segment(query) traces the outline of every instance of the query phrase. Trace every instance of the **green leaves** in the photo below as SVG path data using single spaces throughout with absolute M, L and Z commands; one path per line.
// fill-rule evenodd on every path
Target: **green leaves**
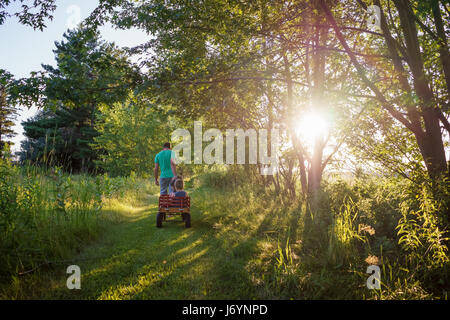
M 12 3 L 18 0 L 3 0 L 0 4 L 0 24 L 1 25 L 5 22 L 6 18 L 13 16 L 17 17 L 20 23 L 24 25 L 30 26 L 34 29 L 38 29 L 42 31 L 46 27 L 45 22 L 46 19 L 53 20 L 53 13 L 56 9 L 56 0 L 34 0 L 32 1 L 20 0 L 21 6 L 21 11 L 14 12 L 14 13 L 6 11 L 1 10 L 1 9 L 5 9 Z
M 44 71 L 32 72 L 31 77 L 13 81 L 11 85 L 11 102 L 29 107 L 34 105 L 56 109 L 61 103 L 70 108 L 80 107 L 88 104 L 92 105 L 101 102 L 112 102 L 123 100 L 127 95 L 129 90 L 134 88 L 141 80 L 138 67 L 129 62 L 126 54 L 112 43 L 108 43 L 100 39 L 99 32 L 85 27 L 75 30 L 69 30 L 64 35 L 65 41 L 55 42 L 56 49 L 54 51 L 57 66 L 42 65 Z
M 401 208 L 402 216 L 397 226 L 399 238 L 399 243 L 407 253 L 420 268 L 426 268 L 441 267 L 450 261 L 449 259 L 447 243 L 450 239 L 448 232 L 443 227 L 444 223 L 440 219 L 445 218 L 446 206 L 448 203 L 448 196 L 441 199 L 435 195 L 439 194 L 438 190 L 448 193 L 449 188 L 444 181 L 442 185 L 433 187 L 424 182 L 417 191 L 414 201 L 405 200 L 402 204 Z M 434 192 L 431 191 L 434 187 Z
M 94 170 L 94 160 L 98 158 L 97 151 L 92 150 L 90 145 L 98 134 L 94 128 L 95 116 L 99 103 L 106 103 L 111 104 L 125 99 L 130 91 L 140 82 L 140 76 L 137 67 L 130 63 L 125 52 L 119 49 L 113 44 L 101 40 L 98 31 L 82 27 L 76 30 L 69 30 L 64 35 L 65 41 L 55 42 L 55 51 L 56 67 L 48 65 L 43 65 L 44 71 L 32 73 L 31 77 L 15 81 L 11 87 L 11 100 L 29 107 L 35 104 L 45 109 L 38 114 L 36 118 L 24 122 L 25 135 L 30 139 L 23 144 L 22 160 L 27 159 L 52 165 L 60 165 L 69 170 L 79 171 Z
M 167 115 L 143 96 L 135 97 L 131 95 L 126 102 L 109 105 L 104 104 L 100 108 L 95 127 L 99 134 L 91 145 L 96 150 L 100 152 L 100 158 L 96 163 L 104 170 L 113 176 L 122 175 L 128 175 L 133 171 L 141 175 L 146 175 L 151 172 L 154 165 L 154 158 L 157 152 L 159 152 L 163 143 L 170 140 L 170 133 L 174 128 L 173 123 L 170 122 Z

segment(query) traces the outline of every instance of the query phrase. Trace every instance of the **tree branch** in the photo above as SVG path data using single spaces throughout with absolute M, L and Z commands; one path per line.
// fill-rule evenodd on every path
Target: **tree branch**
M 324 0 L 318 0 L 320 5 L 323 9 L 327 18 L 333 27 L 335 31 L 336 35 L 342 46 L 343 46 L 356 70 L 365 85 L 371 89 L 384 108 L 396 119 L 400 122 L 406 127 L 410 130 L 415 133 L 420 134 L 414 125 L 409 122 L 406 118 L 389 103 L 381 92 L 375 84 L 366 77 L 366 72 L 356 58 L 356 57 L 350 49 L 337 24 L 330 10 Z

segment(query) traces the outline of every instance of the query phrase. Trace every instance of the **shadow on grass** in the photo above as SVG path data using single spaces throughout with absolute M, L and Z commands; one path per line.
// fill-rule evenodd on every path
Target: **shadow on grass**
M 192 228 L 186 229 L 180 218 L 175 216 L 178 222 L 164 222 L 162 229 L 156 228 L 156 206 L 157 196 L 150 199 L 151 204 L 130 214 L 126 221 L 111 227 L 97 243 L 88 247 L 69 264 L 79 264 L 81 271 L 81 290 L 68 290 L 65 284 L 68 276 L 65 272 L 68 265 L 60 265 L 48 278 L 47 288 L 35 296 L 46 299 L 254 299 L 266 298 L 261 287 L 261 275 L 250 269 L 251 262 L 258 258 L 260 253 L 259 240 L 275 239 L 289 236 L 294 240 L 297 234 L 299 215 L 292 213 L 288 215 L 282 210 L 271 210 L 246 217 L 239 212 L 229 214 L 226 208 L 211 206 L 209 202 L 194 204 L 192 208 Z M 286 219 L 290 222 L 290 229 L 285 231 Z M 224 213 L 216 209 L 225 209 Z
M 67 290 L 65 282 L 68 276 L 63 274 L 55 283 L 47 298 L 52 299 L 247 299 L 254 297 L 253 285 L 249 274 L 245 268 L 249 259 L 255 254 L 257 241 L 253 234 L 233 247 L 225 246 L 224 235 L 215 232 L 209 220 L 205 221 L 198 210 L 192 213 L 192 228 L 185 229 L 183 222 L 164 222 L 162 229 L 156 228 L 156 212 L 145 211 L 138 217 L 113 228 L 101 242 L 88 248 L 79 256 L 81 273 L 81 290 Z M 106 257 L 95 260 L 94 257 Z

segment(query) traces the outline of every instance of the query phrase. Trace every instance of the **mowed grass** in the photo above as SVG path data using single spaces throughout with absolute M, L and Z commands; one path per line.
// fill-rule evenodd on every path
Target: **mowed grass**
M 101 213 L 117 217 L 116 222 L 103 225 L 103 230 L 100 236 L 69 259 L 43 266 L 34 272 L 20 277 L 14 277 L 12 282 L 0 291 L 0 299 L 172 299 L 337 299 L 373 299 L 377 293 L 366 289 L 367 278 L 365 256 L 354 257 L 352 265 L 334 263 L 333 245 L 324 251 L 311 247 L 306 240 L 304 230 L 305 210 L 299 202 L 287 203 L 279 197 L 265 195 L 252 184 L 223 188 L 202 184 L 187 190 L 191 198 L 192 227 L 186 229 L 180 217 L 168 218 L 176 221 L 165 221 L 162 229 L 156 228 L 158 187 L 147 185 L 128 197 L 111 199 Z M 66 283 L 69 276 L 66 272 L 68 265 L 78 265 L 81 270 L 81 289 L 68 289 Z
M 123 186 L 128 192 L 104 199 L 98 222 L 102 231 L 93 239 L 83 238 L 83 245 L 77 251 L 58 261 L 42 265 L 34 271 L 21 276 L 16 275 L 0 286 L 0 299 L 261 299 L 427 299 L 439 296 L 428 291 L 409 271 L 409 266 L 403 267 L 394 259 L 401 251 L 389 251 L 389 242 L 383 234 L 383 228 L 376 228 L 383 242 L 378 256 L 382 262 L 382 291 L 366 289 L 368 254 L 378 255 L 376 238 L 369 243 L 359 240 L 347 241 L 348 235 L 355 236 L 359 226 L 349 220 L 357 206 L 342 206 L 328 232 L 332 235 L 329 242 L 316 244 L 323 234 L 312 233 L 314 225 L 306 219 L 306 208 L 301 202 L 288 200 L 261 188 L 256 183 L 228 184 L 224 186 L 202 177 L 198 183 L 186 183 L 191 200 L 192 228 L 186 229 L 180 217 L 169 218 L 176 221 L 164 221 L 162 229 L 156 228 L 158 188 L 147 180 L 124 181 Z M 69 276 L 66 272 L 68 265 L 78 265 L 81 270 L 81 289 L 67 289 L 66 282 Z M 224 179 L 215 179 L 222 184 Z M 336 204 L 342 203 L 337 197 Z M 329 210 L 325 205 L 322 210 Z
M 123 205 L 124 215 L 123 222 L 109 226 L 100 239 L 69 261 L 54 265 L 31 276 L 29 280 L 21 278 L 22 287 L 26 284 L 27 288 L 21 298 L 40 299 L 244 299 L 261 298 L 264 294 L 261 288 L 261 281 L 251 269 L 254 261 L 260 261 L 269 248 L 269 256 L 276 250 L 267 240 L 267 235 L 277 231 L 270 229 L 269 217 L 276 217 L 263 208 L 246 208 L 241 201 L 230 201 L 229 194 L 221 194 L 217 191 L 202 188 L 190 193 L 192 197 L 192 228 L 186 229 L 180 217 L 170 218 L 177 221 L 165 221 L 162 229 L 156 228 L 157 194 L 149 194 L 143 197 L 141 203 L 136 203 L 132 206 Z M 69 290 L 66 285 L 67 278 L 66 269 L 71 264 L 79 265 L 81 272 L 81 290 Z M 242 195 L 247 201 L 254 195 Z

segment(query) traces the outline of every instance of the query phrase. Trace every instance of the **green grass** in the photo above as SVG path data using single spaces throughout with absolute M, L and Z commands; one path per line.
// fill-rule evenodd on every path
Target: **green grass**
M 82 248 L 68 258 L 42 267 L 29 274 L 14 277 L 0 289 L 0 298 L 5 299 L 360 299 L 426 299 L 434 297 L 404 266 L 388 259 L 395 253 L 385 257 L 374 252 L 381 259 L 386 259 L 382 269 L 382 291 L 372 291 L 366 288 L 366 253 L 377 249 L 373 237 L 363 242 L 358 240 L 353 210 L 358 210 L 356 203 L 342 207 L 342 216 L 338 215 L 330 230 L 333 236 L 326 250 L 321 251 L 305 247 L 304 230 L 305 207 L 300 203 L 287 203 L 272 194 L 262 193 L 251 183 L 232 188 L 222 187 L 206 187 L 204 183 L 188 182 L 188 192 L 192 199 L 192 228 L 186 229 L 180 219 L 176 222 L 164 222 L 162 230 L 156 227 L 158 188 L 143 180 L 133 179 L 134 186 L 129 192 L 102 200 L 104 204 L 100 214 L 104 218 L 101 232 L 94 240 L 84 243 Z M 73 263 L 81 268 L 81 290 L 69 290 L 66 286 L 66 268 Z M 131 182 L 127 181 L 119 190 Z M 365 247 L 371 240 L 372 246 Z
M 32 274 L 17 278 L 2 293 L 2 298 L 77 299 L 234 299 L 275 298 L 266 283 L 275 279 L 264 278 L 264 269 L 268 268 L 277 257 L 278 249 L 273 240 L 280 232 L 284 234 L 286 223 L 281 221 L 287 217 L 281 210 L 272 210 L 276 203 L 272 202 L 272 207 L 268 207 L 253 194 L 240 193 L 234 195 L 234 201 L 230 201 L 230 192 L 223 193 L 218 190 L 203 188 L 189 190 L 193 200 L 192 211 L 192 228 L 186 229 L 181 221 L 166 221 L 162 229 L 155 228 L 156 219 L 157 191 L 155 187 L 153 191 L 141 196 L 139 201 L 129 204 L 115 200 L 111 206 L 122 211 L 122 223 L 109 225 L 99 240 L 86 248 L 72 258 L 39 270 Z M 65 269 L 72 264 L 80 266 L 82 274 L 81 282 L 82 290 L 67 290 Z M 253 268 L 259 268 L 260 274 L 254 272 Z
M 198 299 L 206 298 L 213 299 L 235 299 L 255 296 L 255 287 L 252 283 L 251 275 L 244 269 L 256 249 L 256 241 L 250 238 L 239 244 L 224 240 L 224 231 L 211 223 L 210 214 L 194 204 L 192 210 L 193 228 L 185 229 L 183 222 L 165 222 L 162 229 L 155 228 L 157 196 L 149 195 L 141 206 L 129 207 L 124 222 L 110 227 L 98 242 L 88 247 L 69 262 L 52 266 L 52 272 L 40 272 L 39 277 L 32 276 L 28 279 L 20 279 L 20 287 L 11 286 L 10 290 L 26 295 L 17 298 L 72 299 Z M 82 270 L 81 290 L 67 290 L 65 270 L 69 264 L 78 264 Z

